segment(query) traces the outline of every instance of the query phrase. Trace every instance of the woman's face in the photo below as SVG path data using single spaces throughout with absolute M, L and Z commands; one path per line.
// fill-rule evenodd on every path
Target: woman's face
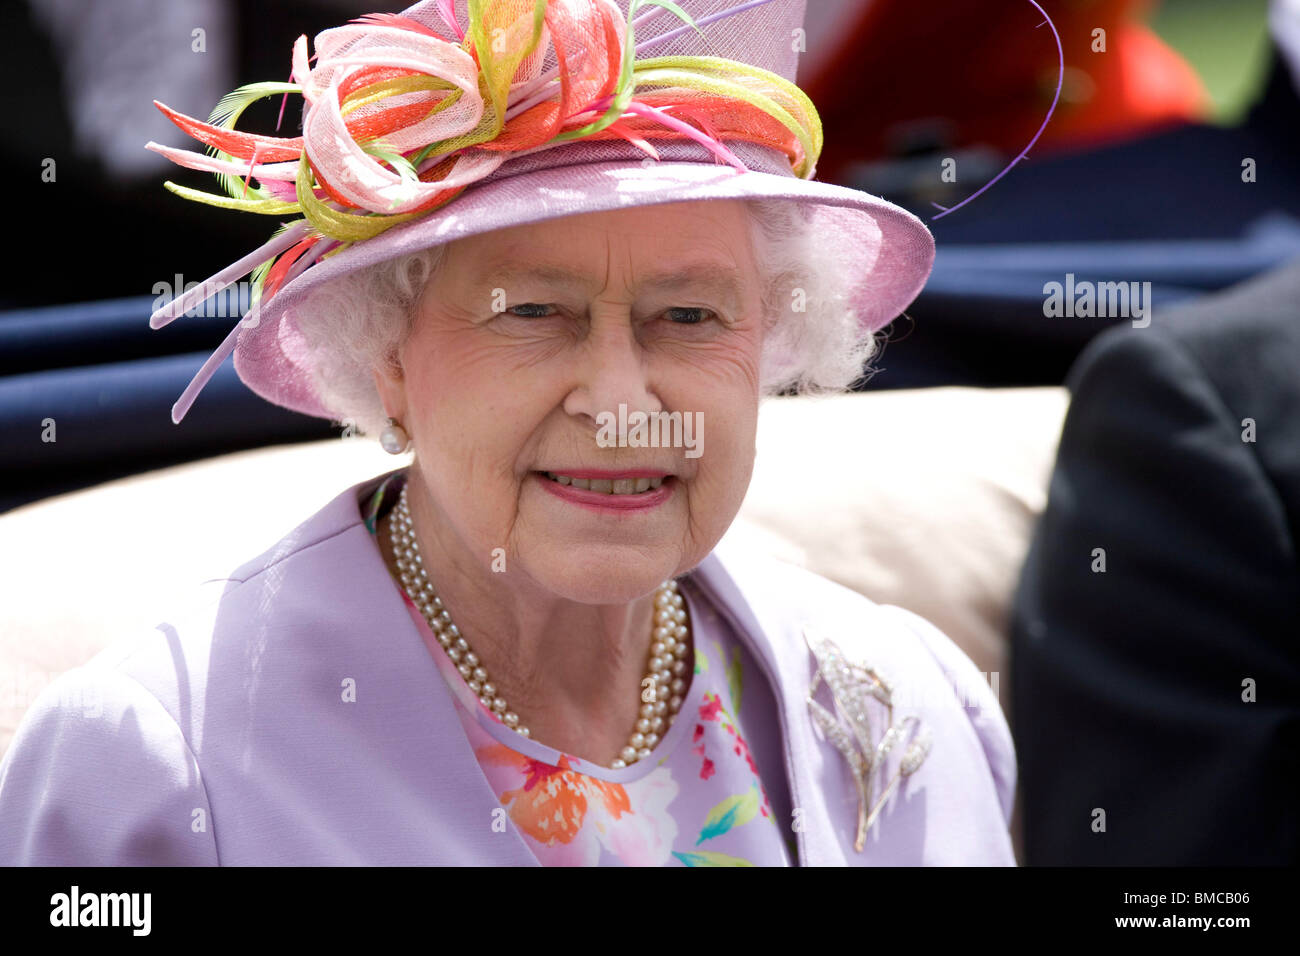
M 763 327 L 758 273 L 751 244 L 749 212 L 739 200 L 672 204 L 589 214 L 487 233 L 452 243 L 419 302 L 411 334 L 399 354 L 400 369 L 376 373 L 386 408 L 409 431 L 442 546 L 490 571 L 521 575 L 555 595 L 590 604 L 626 602 L 650 592 L 662 579 L 691 570 L 710 552 L 740 509 L 753 469 Z M 635 492 L 657 476 L 664 476 L 660 487 Z M 548 473 L 578 480 L 578 484 L 553 481 Z

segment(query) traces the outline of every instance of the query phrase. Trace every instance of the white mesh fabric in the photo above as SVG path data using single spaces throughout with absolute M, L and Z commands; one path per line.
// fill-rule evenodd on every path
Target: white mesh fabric
M 737 60 L 775 73 L 795 83 L 799 55 L 794 49 L 795 30 L 802 29 L 806 0 L 770 0 L 765 3 L 701 27 L 704 37 L 688 27 L 681 35 L 647 49 L 643 56 L 714 56 Z M 642 7 L 636 18 L 635 40 L 637 44 L 685 26 L 676 16 L 660 7 Z M 678 0 L 678 6 L 698 23 L 704 17 L 746 4 L 747 0 Z M 447 29 L 432 0 L 424 0 L 403 13 L 445 34 Z M 457 19 L 463 30 L 468 24 L 467 0 L 455 0 Z M 542 67 L 543 73 L 556 66 L 555 57 L 549 52 Z M 628 0 L 612 0 L 627 19 Z

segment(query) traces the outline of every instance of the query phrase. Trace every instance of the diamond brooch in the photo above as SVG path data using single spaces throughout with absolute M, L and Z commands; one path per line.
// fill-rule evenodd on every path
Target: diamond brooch
M 857 835 L 854 846 L 857 852 L 863 852 L 867 834 L 883 807 L 903 778 L 911 775 L 921 766 L 931 747 L 931 734 L 917 717 L 909 715 L 894 727 L 893 688 L 883 675 L 868 664 L 852 660 L 830 639 L 812 637 L 805 629 L 804 637 L 819 667 L 808 690 L 808 705 L 813 721 L 850 766 L 860 798 Z M 883 774 L 885 761 L 890 751 L 904 749 L 898 766 L 874 804 L 872 798 L 876 785 Z M 869 704 L 873 699 L 884 711 L 883 730 L 878 741 L 873 740 Z M 814 697 L 823 679 L 829 687 L 838 716 L 816 701 Z

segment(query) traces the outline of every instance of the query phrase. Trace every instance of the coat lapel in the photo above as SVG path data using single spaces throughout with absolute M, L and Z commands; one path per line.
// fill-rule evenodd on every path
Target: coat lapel
M 801 866 L 846 866 L 860 861 L 848 859 L 840 839 L 836 837 L 834 825 L 844 826 L 843 810 L 828 806 L 828 783 L 817 771 L 828 763 L 825 747 L 815 736 L 806 701 L 815 667 L 800 635 L 792 631 L 790 622 L 759 601 L 752 601 L 741 589 L 718 553 L 727 550 L 721 545 L 692 572 L 691 579 L 706 594 L 764 669 L 778 706 L 791 804 L 798 815 L 799 826 L 795 831 Z
M 339 597 L 338 620 L 350 620 L 352 633 L 367 636 L 377 632 L 394 635 L 401 650 L 396 670 L 420 685 L 421 693 L 409 695 L 387 694 L 394 711 L 389 718 L 393 727 L 414 721 L 420 731 L 407 737 L 392 757 L 398 765 L 443 768 L 473 782 L 471 791 L 453 805 L 442 804 L 430 825 L 436 827 L 447 841 L 456 841 L 458 834 L 479 834 L 500 808 L 500 803 L 483 771 L 462 728 L 454 699 L 424 642 L 413 615 L 419 615 L 401 598 L 381 555 L 361 523 L 349 531 L 356 546 L 349 573 L 353 580 L 327 591 L 334 595 L 363 594 L 367 602 L 364 608 Z M 471 852 L 478 866 L 540 866 L 517 827 L 509 824 L 486 844 L 476 840 Z M 356 491 L 343 507 L 356 511 Z M 372 491 L 380 479 L 367 485 L 366 492 Z

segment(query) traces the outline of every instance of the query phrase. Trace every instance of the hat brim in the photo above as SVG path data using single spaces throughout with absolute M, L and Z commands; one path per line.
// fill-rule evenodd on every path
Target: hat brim
M 935 251 L 933 235 L 915 215 L 879 197 L 837 185 L 752 170 L 742 173 L 727 165 L 695 162 L 642 163 L 621 161 L 556 166 L 495 180 L 467 190 L 440 210 L 324 259 L 284 286 L 263 307 L 256 323 L 241 329 L 235 351 L 235 367 L 242 380 L 258 395 L 276 404 L 316 417 L 333 418 L 336 414 L 320 405 L 309 364 L 309 351 L 297 325 L 295 308 L 322 287 L 375 264 L 455 240 L 500 229 L 580 214 L 675 202 L 735 199 L 785 199 L 810 206 L 815 239 L 853 269 L 860 279 L 852 285 L 852 299 L 865 327 L 874 331 L 890 323 L 916 298 L 932 269 Z

